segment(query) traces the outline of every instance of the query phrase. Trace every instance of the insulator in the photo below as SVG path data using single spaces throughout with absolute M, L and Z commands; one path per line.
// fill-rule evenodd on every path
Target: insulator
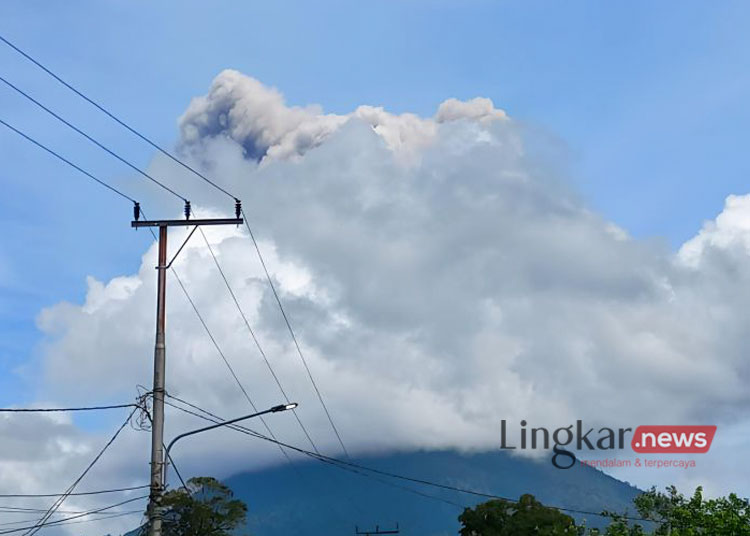
M 235 206 L 235 211 L 236 219 L 239 219 L 241 215 L 242 211 L 241 202 L 239 199 L 236 199 Z
M 136 203 L 135 201 L 133 209 L 134 219 L 135 221 L 139 221 L 141 213 L 140 205 L 137 201 Z
M 185 201 L 185 205 L 184 210 L 185 218 L 188 219 L 190 218 L 191 210 L 191 206 L 190 201 Z

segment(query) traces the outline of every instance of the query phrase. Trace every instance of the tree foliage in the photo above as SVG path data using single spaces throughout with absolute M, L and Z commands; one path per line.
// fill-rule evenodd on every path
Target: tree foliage
M 712 499 L 704 498 L 702 488 L 698 487 L 692 496 L 686 498 L 672 485 L 662 493 L 653 488 L 633 499 L 636 512 L 627 515 L 603 512 L 609 519 L 609 525 L 603 530 L 594 528 L 589 530 L 575 524 L 574 519 L 553 508 L 545 507 L 530 495 L 523 495 L 517 503 L 503 500 L 492 500 L 464 510 L 459 519 L 462 525 L 460 536 L 522 536 L 531 535 L 554 536 L 562 535 L 617 536 L 750 536 L 750 506 L 747 501 L 734 494 Z
M 714 499 L 704 499 L 702 487 L 698 487 L 691 497 L 685 497 L 673 486 L 666 488 L 666 493 L 658 491 L 654 488 L 638 496 L 634 501 L 639 517 L 652 521 L 652 527 L 643 528 L 647 523 L 629 523 L 621 517 L 612 516 L 612 523 L 605 532 L 606 536 L 639 536 L 643 534 L 652 534 L 656 536 L 695 536 L 700 535 L 723 536 L 750 536 L 750 508 L 747 501 L 734 494 Z
M 233 498 L 233 494 L 230 488 L 211 477 L 196 477 L 187 481 L 187 488 L 176 489 L 165 494 L 162 500 L 163 511 L 163 536 L 231 536 L 236 529 L 245 524 L 247 508 L 244 502 Z
M 569 536 L 582 534 L 581 529 L 576 527 L 573 518 L 562 513 L 557 509 L 545 507 L 531 495 L 525 494 L 516 502 L 501 500 L 492 500 L 478 505 L 474 508 L 466 508 L 459 518 L 462 527 L 460 531 L 460 536 L 524 536 L 528 535 L 543 536 Z

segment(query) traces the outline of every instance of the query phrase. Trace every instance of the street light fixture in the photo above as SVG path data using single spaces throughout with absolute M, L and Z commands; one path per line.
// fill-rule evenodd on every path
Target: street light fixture
M 275 406 L 263 411 L 229 420 L 225 421 L 177 435 L 169 444 L 166 449 L 165 461 L 169 459 L 171 449 L 177 441 L 183 438 L 207 431 L 215 429 L 220 427 L 229 425 L 256 417 L 271 413 L 276 413 L 295 409 L 299 405 L 296 403 L 289 403 Z M 164 468 L 163 483 L 166 484 L 167 472 L 168 464 L 165 463 Z

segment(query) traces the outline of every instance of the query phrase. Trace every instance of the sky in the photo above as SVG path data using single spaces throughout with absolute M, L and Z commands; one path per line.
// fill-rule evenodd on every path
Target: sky
M 743 320 L 735 256 L 713 254 L 741 234 L 746 211 L 741 200 L 725 205 L 728 194 L 746 195 L 747 160 L 740 145 L 748 118 L 748 5 L 744 3 L 667 2 L 659 3 L 434 1 L 226 3 L 219 6 L 194 3 L 10 1 L 0 4 L 0 33 L 158 142 L 182 150 L 219 171 L 253 209 L 274 266 L 293 301 L 322 377 L 343 373 L 355 391 L 377 356 L 365 356 L 354 366 L 323 358 L 323 349 L 338 357 L 348 350 L 314 337 L 314 325 L 324 334 L 326 322 L 373 323 L 371 331 L 351 329 L 343 339 L 358 345 L 379 340 L 410 357 L 415 368 L 440 349 L 419 338 L 431 333 L 448 349 L 454 343 L 441 337 L 450 318 L 430 317 L 395 298 L 420 295 L 395 286 L 367 288 L 369 274 L 354 255 L 365 238 L 375 242 L 372 266 L 421 288 L 396 259 L 421 236 L 403 230 L 441 228 L 437 215 L 414 220 L 390 212 L 394 228 L 378 238 L 378 228 L 326 194 L 388 196 L 383 168 L 397 177 L 423 177 L 455 170 L 480 178 L 495 170 L 534 177 L 526 212 L 504 218 L 488 214 L 485 223 L 525 230 L 496 240 L 519 251 L 518 269 L 536 268 L 535 278 L 518 282 L 536 307 L 559 303 L 560 314 L 596 312 L 627 328 L 592 327 L 570 342 L 552 335 L 571 326 L 540 322 L 544 343 L 532 348 L 529 312 L 522 307 L 486 311 L 488 326 L 509 314 L 508 329 L 473 333 L 475 368 L 465 372 L 429 359 L 433 375 L 413 386 L 418 397 L 453 410 L 453 433 L 440 434 L 423 414 L 435 442 L 425 445 L 402 431 L 415 423 L 382 421 L 400 446 L 455 446 L 463 435 L 474 446 L 488 446 L 485 416 L 473 423 L 462 390 L 476 384 L 486 351 L 528 352 L 550 367 L 543 356 L 587 344 L 608 356 L 616 340 L 642 365 L 662 358 L 661 380 L 644 383 L 666 394 L 644 402 L 679 405 L 666 415 L 693 420 L 702 403 L 742 441 L 742 397 L 734 393 Z M 3 405 L 79 400 L 82 379 L 98 401 L 121 400 L 142 376 L 129 368 L 129 332 L 117 334 L 133 315 L 150 307 L 149 235 L 129 229 L 132 207 L 7 131 L 0 131 L 0 219 L 6 231 L 0 250 L 0 397 Z M 120 130 L 5 46 L 0 46 L 1 74 L 142 166 L 163 173 L 207 211 L 224 209 L 204 186 L 184 173 L 168 169 L 149 147 Z M 179 213 L 180 206 L 3 86 L 0 90 L 0 117 L 47 143 L 90 170 L 147 201 L 152 211 Z M 424 210 L 441 208 L 467 235 L 433 241 L 436 249 L 472 244 L 495 261 L 494 239 L 479 232 L 480 217 L 468 222 L 438 191 L 416 186 L 405 194 Z M 268 121 L 261 126 L 237 117 L 237 132 L 218 131 L 209 124 L 227 103 L 210 95 L 203 104 L 190 100 L 207 94 L 216 77 L 236 91 L 232 99 Z M 447 99 L 467 100 L 487 97 L 512 120 L 441 121 L 436 113 Z M 239 146 L 282 147 L 299 126 L 290 117 L 323 136 L 317 146 L 294 145 L 292 154 L 257 163 L 244 161 Z M 428 250 L 414 256 L 415 266 L 435 266 L 434 288 L 458 278 L 451 270 L 477 270 L 478 279 L 495 274 Z M 568 418 L 583 406 L 555 382 L 545 386 L 558 396 L 534 398 L 538 413 Z M 513 301 L 501 285 L 487 289 L 455 287 L 455 303 L 476 307 L 483 292 Z M 134 300 L 92 325 L 82 312 L 103 309 L 120 292 Z M 188 279 L 201 292 L 218 292 L 189 258 L 206 259 L 188 249 Z M 503 150 L 452 151 L 476 143 L 474 128 L 485 129 Z M 680 322 L 695 328 L 695 348 L 707 354 L 682 360 L 692 350 L 673 346 L 684 334 Z M 520 385 L 543 386 L 534 365 L 512 366 Z M 344 229 L 357 221 L 339 248 L 311 230 Z M 656 293 L 645 272 L 668 282 L 681 308 Z M 329 169 L 376 181 L 353 186 L 324 176 Z M 590 386 L 618 369 L 578 363 L 592 374 Z M 269 341 L 283 354 L 285 344 L 276 324 L 264 326 Z M 517 192 L 505 182 L 489 187 L 480 181 L 473 193 Z M 248 282 L 247 299 L 265 311 L 264 292 Z M 433 399 L 450 378 L 457 384 L 454 400 Z M 694 266 L 705 258 L 706 268 L 697 275 L 671 268 L 675 261 Z M 629 237 L 626 247 L 600 231 L 610 224 Z M 78 420 L 69 432 L 76 437 L 102 423 Z M 383 378 L 383 389 L 404 393 L 403 378 Z M 220 250 L 235 248 L 231 235 L 210 236 Z M 138 324 L 148 348 L 152 321 L 146 314 Z M 257 107 L 274 87 L 286 101 Z M 539 206 L 575 215 L 551 222 Z M 700 358 L 718 354 L 727 359 L 709 370 Z M 552 274 L 538 264 L 547 255 L 562 271 Z M 377 292 L 386 292 L 401 308 L 383 307 Z M 299 216 L 325 219 L 305 232 Z M 184 351 L 193 356 L 204 342 L 187 339 Z M 707 311 L 720 311 L 696 326 L 686 323 Z M 333 399 L 344 406 L 352 393 L 334 390 Z M 729 318 L 727 331 L 710 330 L 724 314 Z M 708 378 L 706 391 L 692 399 L 699 378 Z M 321 185 L 298 189 L 308 175 Z M 386 111 L 366 114 L 361 105 L 383 107 Z M 356 125 L 369 122 L 378 140 Z M 331 258 L 310 249 L 307 243 L 323 247 Z M 352 421 L 348 429 L 355 438 L 363 434 Z M 621 419 L 638 415 L 610 408 Z M 190 126 L 200 133 L 196 140 L 185 136 Z M 379 416 L 388 408 L 360 408 Z M 586 266 L 567 261 L 590 256 Z M 522 236 L 539 246 L 525 250 Z M 524 159 L 511 150 L 522 142 Z M 404 331 L 411 321 L 420 336 Z M 212 314 L 222 319 L 225 303 Z M 503 268 L 496 277 L 515 277 Z M 174 319 L 187 312 L 176 305 Z M 220 76 L 226 68 L 242 74 Z M 356 120 L 338 125 L 350 113 Z
M 554 158 L 564 159 L 569 178 L 591 205 L 636 236 L 665 240 L 675 248 L 719 212 L 727 193 L 743 193 L 748 164 L 741 156 L 741 133 L 749 117 L 743 104 L 748 85 L 745 27 L 749 9 L 743 1 L 710 5 L 700 2 L 669 3 L 497 2 L 386 1 L 364 6 L 348 2 L 231 4 L 209 8 L 199 2 L 153 5 L 143 2 L 3 2 L 2 33 L 166 146 L 176 142 L 176 120 L 193 97 L 204 93 L 211 79 L 224 68 L 235 68 L 282 90 L 290 104 L 318 103 L 329 112 L 345 112 L 362 103 L 385 107 L 394 112 L 432 113 L 443 99 L 485 96 L 549 138 Z M 6 371 L 25 358 L 36 335 L 32 320 L 41 306 L 62 299 L 81 299 L 84 288 L 82 273 L 107 278 L 136 263 L 142 236 L 127 232 L 127 208 L 119 220 L 110 208 L 110 198 L 9 132 L 3 134 L 3 223 L 13 231 L 0 250 L 0 274 L 4 280 L 2 364 Z M 6 76 L 144 165 L 152 155 L 149 148 L 116 128 L 5 46 L 0 52 Z M 94 171 L 123 180 L 133 179 L 127 171 L 3 86 L 1 106 L 5 116 L 68 154 L 80 154 Z M 2 395 L 14 400 L 26 390 L 3 374 Z M 97 248 L 80 248 L 83 240 L 96 242 Z

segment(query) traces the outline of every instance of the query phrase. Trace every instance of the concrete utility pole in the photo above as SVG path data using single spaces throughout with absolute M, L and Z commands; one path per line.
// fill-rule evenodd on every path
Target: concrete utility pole
M 358 535 L 369 536 L 387 534 L 399 534 L 400 532 L 399 526 L 397 522 L 395 529 L 391 530 L 380 530 L 379 526 L 376 525 L 375 531 L 360 531 L 356 525 L 355 527 L 355 534 Z
M 148 536 L 162 536 L 161 500 L 165 485 L 163 481 L 164 455 L 164 407 L 166 347 L 165 343 L 166 323 L 166 272 L 197 228 L 203 225 L 239 225 L 244 222 L 239 216 L 239 210 L 235 219 L 207 219 L 189 220 L 190 206 L 186 205 L 186 220 L 178 220 L 138 221 L 139 211 L 136 211 L 136 220 L 131 222 L 131 227 L 159 227 L 159 247 L 157 273 L 157 294 L 156 337 L 154 357 L 152 434 L 150 472 L 150 493 L 148 509 L 149 527 Z M 174 226 L 195 226 L 190 234 L 169 263 L 167 263 L 167 242 L 168 228 Z

